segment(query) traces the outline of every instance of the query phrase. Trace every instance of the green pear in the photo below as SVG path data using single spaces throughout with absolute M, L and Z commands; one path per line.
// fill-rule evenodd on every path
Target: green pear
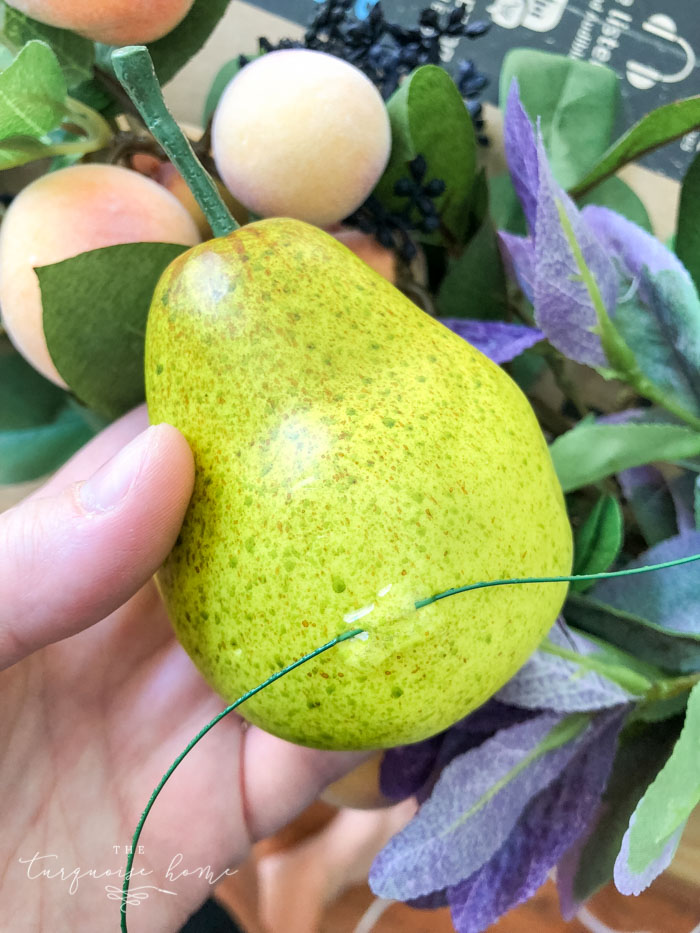
M 570 573 L 573 544 L 562 495 L 540 427 L 526 398 L 503 370 L 415 305 L 330 235 L 300 221 L 276 218 L 257 222 L 188 250 L 167 268 L 154 295 L 146 337 L 146 384 L 150 419 L 178 426 L 192 446 L 196 467 L 195 489 L 180 536 L 157 578 L 178 638 L 209 684 L 230 702 L 284 666 L 352 627 L 364 630 L 277 681 L 242 705 L 242 715 L 267 730 L 299 744 L 332 749 L 380 748 L 418 741 L 442 730 L 484 702 L 525 662 L 553 623 L 566 593 L 562 583 L 497 587 L 461 594 L 417 610 L 415 601 L 471 581 Z

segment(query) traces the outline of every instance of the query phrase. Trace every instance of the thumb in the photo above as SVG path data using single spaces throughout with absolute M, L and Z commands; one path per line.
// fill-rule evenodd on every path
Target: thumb
M 192 455 L 184 438 L 174 427 L 162 423 L 141 433 L 86 481 L 72 484 L 55 496 L 30 499 L 0 516 L 0 670 L 41 647 L 74 634 L 107 616 L 130 598 L 160 566 L 174 544 L 192 492 L 194 473 Z

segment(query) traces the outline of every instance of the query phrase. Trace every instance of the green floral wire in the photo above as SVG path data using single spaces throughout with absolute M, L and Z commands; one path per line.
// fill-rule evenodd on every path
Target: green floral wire
M 127 933 L 126 914 L 130 877 L 137 846 L 145 821 L 162 789 L 182 761 L 206 734 L 222 719 L 247 700 L 291 671 L 341 642 L 352 638 L 361 633 L 362 629 L 354 629 L 344 633 L 273 674 L 262 683 L 247 692 L 214 717 L 208 724 L 204 726 L 177 757 L 165 773 L 154 790 L 140 818 L 133 836 L 131 850 L 128 855 L 122 890 L 121 907 L 121 931 Z
M 167 770 L 154 790 L 140 818 L 132 839 L 131 849 L 128 855 L 120 905 L 122 933 L 128 933 L 126 918 L 131 871 L 140 836 L 146 819 L 165 784 L 182 761 L 202 738 L 222 719 L 244 702 L 291 671 L 340 643 L 363 633 L 364 629 L 354 629 L 345 632 L 270 676 L 263 682 L 246 693 L 218 714 L 192 739 Z M 626 570 L 579 575 L 517 578 L 478 582 L 447 590 L 416 602 L 414 606 L 417 610 L 448 597 L 471 591 L 495 586 L 570 582 L 607 579 L 651 572 L 691 563 L 700 560 L 700 553 L 666 562 Z
M 462 593 L 485 588 L 498 586 L 545 583 L 564 583 L 580 581 L 589 581 L 607 579 L 666 569 L 700 560 L 700 553 L 690 556 L 652 565 L 616 571 L 580 575 L 518 578 L 484 581 L 453 588 L 416 602 L 415 608 L 419 609 L 445 598 Z

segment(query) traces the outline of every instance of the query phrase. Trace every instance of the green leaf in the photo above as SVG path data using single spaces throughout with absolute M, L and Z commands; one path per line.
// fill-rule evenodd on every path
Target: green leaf
M 653 274 L 645 267 L 641 279 L 641 287 L 626 300 L 619 300 L 615 314 L 615 325 L 619 334 L 633 353 L 640 370 L 659 390 L 666 406 L 673 402 L 695 416 L 700 415 L 700 299 L 690 277 L 673 269 L 663 269 Z
M 600 424 L 585 422 L 557 438 L 550 448 L 556 471 L 564 491 L 569 492 L 589 484 L 598 482 L 608 476 L 630 467 L 661 461 L 672 461 L 700 454 L 700 433 L 685 427 L 672 424 Z
M 632 736 L 622 736 L 613 765 L 612 774 L 603 797 L 599 817 L 578 858 L 578 869 L 574 877 L 573 887 L 574 897 L 580 901 L 585 901 L 613 878 L 614 865 L 632 814 L 640 799 L 667 759 L 678 735 L 679 729 L 665 724 L 664 728 L 645 727 Z
M 50 354 L 59 372 L 79 400 L 99 413 L 109 417 L 116 417 L 144 400 L 143 354 L 146 322 L 152 296 L 159 277 L 167 265 L 188 248 L 182 245 L 158 243 L 134 243 L 108 247 L 88 252 L 55 264 L 36 268 L 42 294 L 44 329 Z
M 614 72 L 606 67 L 547 52 L 517 47 L 508 52 L 502 64 L 499 88 L 499 100 L 503 109 L 513 79 L 517 77 L 523 106 L 534 123 L 539 118 L 545 146 L 555 178 L 564 187 L 571 185 L 595 164 L 610 142 L 620 98 L 619 80 Z
M 574 197 L 580 196 L 630 162 L 638 159 L 649 152 L 674 140 L 681 137 L 700 126 L 700 95 L 663 105 L 647 114 L 614 143 L 593 167 L 575 183 L 570 193 Z
M 609 494 L 604 494 L 597 502 L 587 520 L 577 533 L 575 540 L 574 574 L 592 574 L 607 571 L 619 554 L 622 545 L 624 528 L 621 508 L 616 498 Z M 593 586 L 593 581 L 575 581 L 572 585 L 572 590 L 583 591 Z
M 207 125 L 217 106 L 220 98 L 227 86 L 244 65 L 241 62 L 241 56 L 238 55 L 221 66 L 214 79 L 207 95 L 203 115 L 203 125 Z M 246 56 L 247 60 L 252 60 L 261 56 L 257 55 L 255 56 Z
M 599 637 L 647 662 L 658 665 L 669 671 L 683 674 L 692 673 L 700 669 L 700 637 L 690 634 L 676 632 L 647 619 L 603 602 L 590 596 L 570 592 L 564 611 L 565 617 L 570 624 L 586 632 Z
M 631 872 L 638 875 L 659 858 L 670 839 L 685 823 L 700 801 L 700 683 L 692 691 L 689 698 L 684 726 L 669 759 L 645 793 L 634 812 L 633 820 L 630 825 L 627 865 Z
M 65 102 L 67 91 L 66 82 L 56 57 L 47 44 L 33 39 L 23 47 L 13 62 L 0 75 L 0 137 L 4 149 L 11 141 L 11 137 L 39 138 L 59 124 L 66 112 Z
M 204 45 L 228 7 L 230 0 L 195 0 L 190 12 L 176 28 L 164 37 L 148 45 L 148 46 L 160 84 L 166 84 Z
M 508 303 L 506 277 L 494 227 L 488 217 L 469 242 L 459 257 L 450 261 L 437 297 L 437 305 L 440 316 L 459 318 L 504 319 Z
M 18 49 L 33 39 L 40 40 L 49 45 L 58 60 L 66 80 L 67 87 L 71 89 L 92 78 L 92 68 L 95 58 L 95 48 L 93 42 L 71 31 L 47 25 L 32 19 L 1 1 L 0 6 L 0 30 L 2 38 L 11 48 Z
M 69 405 L 61 408 L 52 422 L 47 424 L 23 429 L 0 431 L 0 484 L 13 484 L 37 479 L 54 471 L 93 436 L 94 432 L 77 409 Z
M 527 235 L 527 225 L 522 207 L 509 174 L 493 175 L 488 177 L 490 210 L 493 225 L 498 230 L 502 230 L 519 235 Z
M 579 199 L 578 203 L 580 207 L 590 204 L 600 205 L 615 211 L 649 232 L 653 233 L 652 224 L 648 213 L 642 201 L 629 185 L 617 177 L 610 177 L 594 187 Z
M 12 347 L 7 339 L 0 337 L 0 432 L 12 431 L 39 426 L 52 421 L 66 402 L 66 393 L 54 384 L 44 378 Z
M 675 242 L 675 252 L 688 270 L 699 292 L 700 292 L 700 152 L 694 159 L 685 175 L 681 191 L 678 221 Z
M 406 209 L 407 199 L 395 195 L 394 186 L 400 178 L 409 177 L 408 163 L 420 154 L 425 158 L 427 165 L 424 184 L 438 177 L 446 183 L 445 193 L 433 200 L 443 224 L 454 238 L 462 242 L 469 225 L 470 196 L 476 173 L 476 141 L 471 119 L 453 80 L 445 70 L 435 65 L 425 65 L 412 72 L 387 102 L 392 132 L 392 149 L 388 165 L 373 193 L 389 211 L 401 213 Z M 420 219 L 414 210 L 410 217 L 415 221 Z

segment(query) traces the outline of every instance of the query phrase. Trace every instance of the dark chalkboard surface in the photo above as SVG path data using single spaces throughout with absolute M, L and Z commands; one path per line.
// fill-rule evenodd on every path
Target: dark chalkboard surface
M 461 41 L 457 46 L 442 49 L 446 64 L 473 56 L 479 68 L 492 80 L 483 97 L 496 103 L 498 91 L 498 75 L 503 57 L 511 47 L 524 46 L 567 54 L 576 58 L 604 63 L 615 70 L 622 79 L 624 105 L 619 120 L 620 132 L 653 108 L 677 99 L 700 93 L 700 0 L 445 0 L 383 0 L 382 5 L 387 17 L 403 23 L 416 22 L 418 12 L 428 5 L 444 13 L 461 6 L 471 20 L 490 20 L 494 24 L 489 34 L 475 42 Z M 673 178 L 681 178 L 696 151 L 700 150 L 700 132 L 694 132 L 646 158 L 643 163 Z M 317 5 L 316 0 L 252 0 L 255 5 L 302 24 L 310 20 Z M 366 15 L 372 0 L 357 0 L 356 10 L 359 16 Z

